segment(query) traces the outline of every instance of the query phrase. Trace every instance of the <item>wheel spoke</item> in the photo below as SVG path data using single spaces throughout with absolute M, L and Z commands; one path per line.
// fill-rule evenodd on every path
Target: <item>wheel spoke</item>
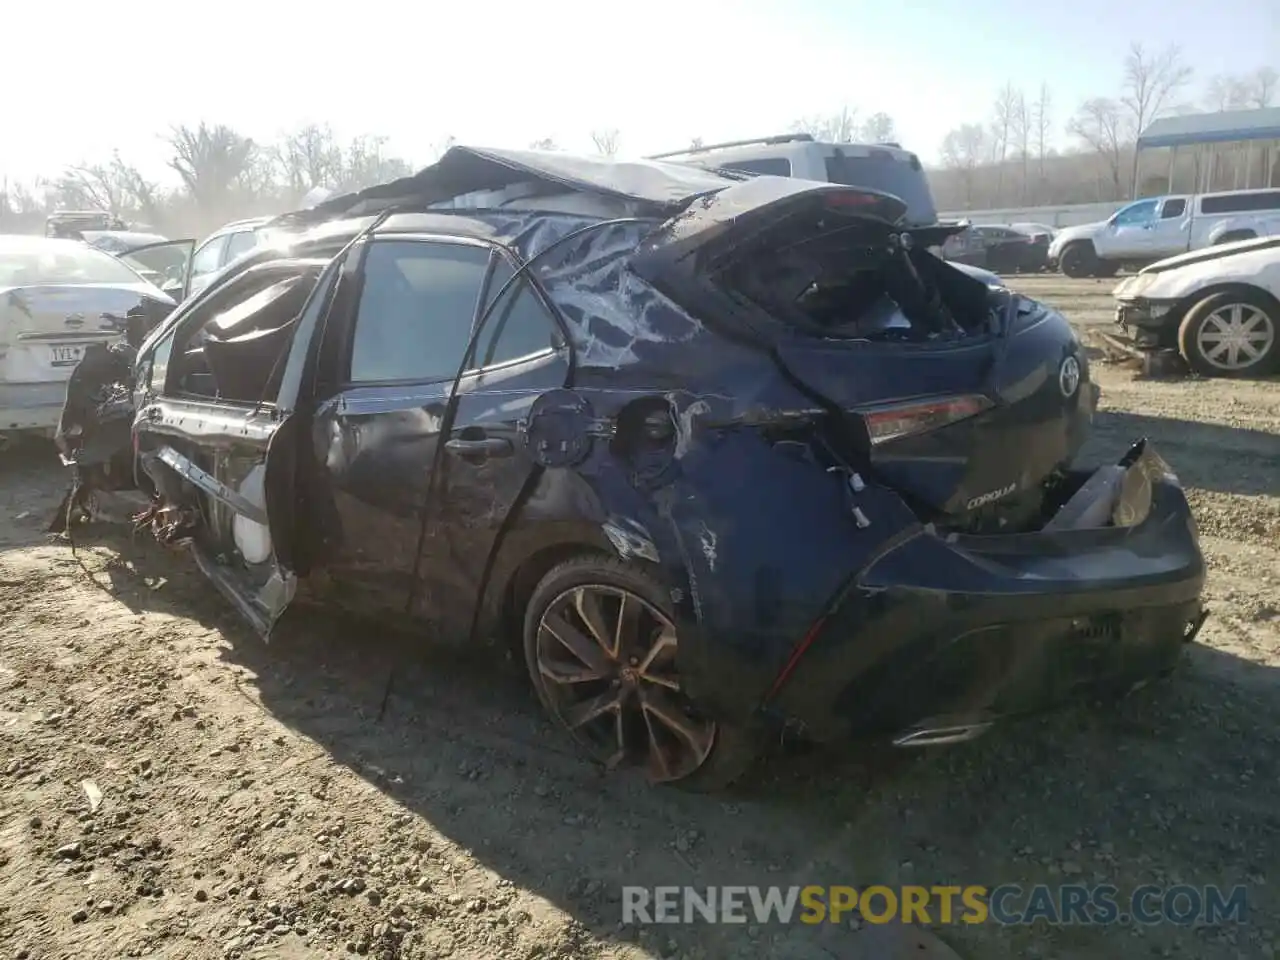
M 599 681 L 605 679 L 599 672 L 577 661 L 575 657 L 553 658 L 544 656 L 539 658 L 538 665 L 540 674 L 549 681 L 562 685 L 578 684 Z
M 660 685 L 674 691 L 679 691 L 680 686 L 676 671 L 675 655 L 677 648 L 677 640 L 674 628 L 664 627 L 647 652 L 638 669 L 641 679 Z
M 612 670 L 612 662 L 600 644 L 568 622 L 565 618 L 549 611 L 544 617 L 543 622 L 544 629 L 598 678 L 606 677 Z
M 639 649 L 642 639 L 640 635 L 641 627 L 645 614 L 643 604 L 633 597 L 625 593 L 620 596 L 617 619 L 614 632 L 614 648 L 619 656 Z
M 1224 339 L 1211 349 L 1205 351 L 1207 356 L 1214 360 L 1220 356 L 1231 347 L 1232 341 Z
M 642 691 L 640 697 L 642 707 L 647 718 L 654 720 L 681 741 L 696 754 L 703 755 L 710 747 L 711 729 L 691 719 L 674 698 L 664 690 L 650 688 Z
M 611 659 L 616 659 L 618 650 L 611 634 L 607 627 L 599 596 L 586 588 L 579 588 L 574 594 L 574 607 L 593 638 Z
M 570 728 L 576 729 L 610 712 L 621 713 L 621 699 L 619 691 L 615 689 L 611 689 L 600 694 L 577 703 L 565 710 L 564 715 L 565 721 Z

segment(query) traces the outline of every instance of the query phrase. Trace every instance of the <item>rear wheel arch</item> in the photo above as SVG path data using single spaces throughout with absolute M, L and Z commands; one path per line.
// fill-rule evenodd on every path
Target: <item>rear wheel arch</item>
M 516 650 L 520 649 L 525 610 L 539 583 L 553 568 L 577 558 L 605 558 L 616 555 L 609 552 L 607 543 L 584 538 L 544 546 L 508 567 L 487 593 L 498 602 L 486 604 L 492 611 L 491 627 L 497 628 Z
M 1073 240 L 1067 244 L 1059 257 L 1060 267 L 1064 275 L 1073 278 L 1089 276 L 1098 260 L 1095 244 L 1089 239 Z
M 1255 239 L 1257 235 L 1256 231 L 1250 228 L 1243 229 L 1233 229 L 1225 231 L 1213 241 L 1213 245 L 1217 245 L 1249 239 Z

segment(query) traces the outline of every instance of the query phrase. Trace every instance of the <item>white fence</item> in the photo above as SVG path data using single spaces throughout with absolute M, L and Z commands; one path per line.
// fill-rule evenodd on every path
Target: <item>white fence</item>
M 976 224 L 1005 224 L 1023 222 L 1043 224 L 1056 227 L 1065 227 L 1105 220 L 1123 204 L 1119 202 L 1102 203 L 1023 208 L 1010 208 L 943 212 L 938 215 L 943 220 L 968 220 Z

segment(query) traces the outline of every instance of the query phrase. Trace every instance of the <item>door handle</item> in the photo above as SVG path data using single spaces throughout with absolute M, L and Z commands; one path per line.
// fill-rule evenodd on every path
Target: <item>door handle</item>
M 514 449 L 511 441 L 505 438 L 488 437 L 484 438 L 451 439 L 444 444 L 447 451 L 461 457 L 478 459 L 510 456 Z

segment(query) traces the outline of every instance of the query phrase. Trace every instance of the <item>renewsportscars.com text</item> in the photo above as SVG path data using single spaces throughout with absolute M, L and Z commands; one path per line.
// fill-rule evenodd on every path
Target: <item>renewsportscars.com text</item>
M 1081 925 L 1138 924 L 1216 925 L 1246 922 L 1247 892 L 1241 885 L 1227 890 L 1214 886 L 1138 886 L 1125 895 L 1115 885 L 945 886 L 796 886 L 788 887 L 728 886 L 695 888 L 674 886 L 645 887 L 625 886 L 622 890 L 622 922 L 645 924 L 738 923 L 842 923 L 856 917 L 871 923 L 973 924 L 994 923 L 1004 925 L 1030 924 L 1040 921 L 1053 925 Z

